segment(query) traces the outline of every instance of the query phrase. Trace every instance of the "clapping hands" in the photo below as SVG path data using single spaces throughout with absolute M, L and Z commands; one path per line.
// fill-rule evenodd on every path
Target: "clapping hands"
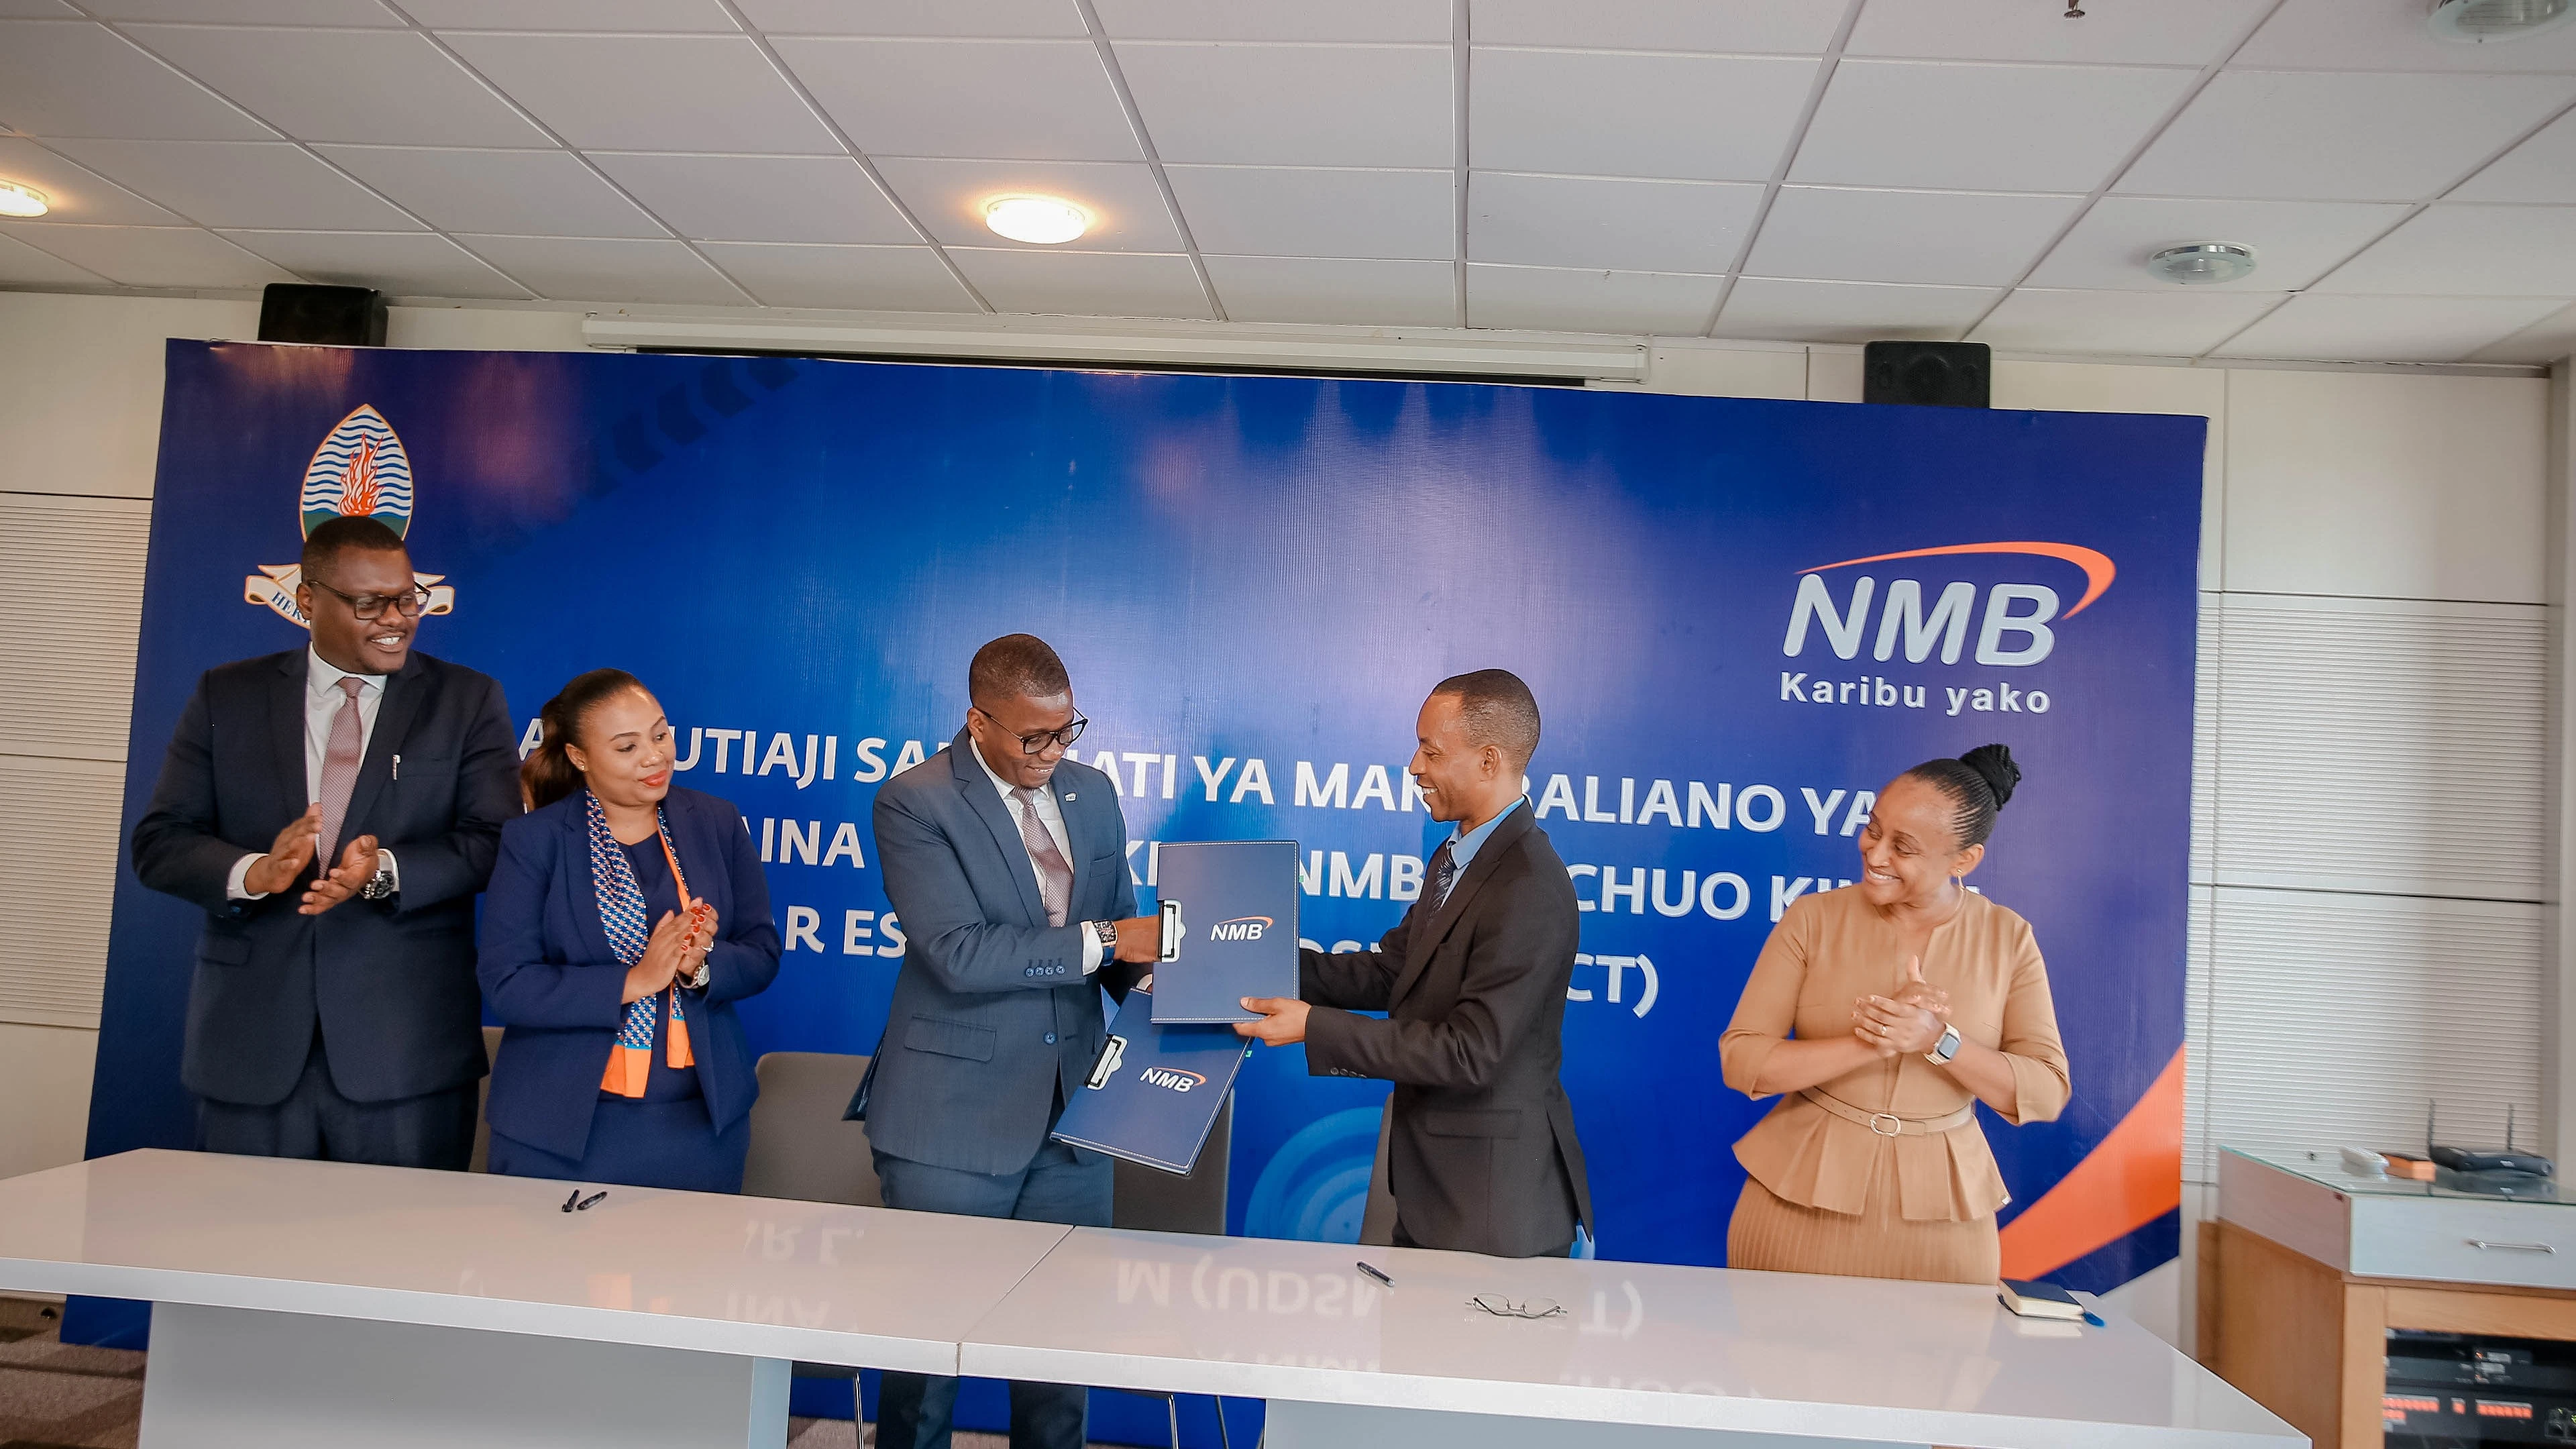
M 1852 1016 L 1856 1036 L 1888 1059 L 1903 1054 L 1929 1052 L 1947 1028 L 1950 1004 L 1947 992 L 1928 984 L 1923 977 L 1919 956 L 1909 958 L 1905 981 L 1892 996 L 1871 995 L 1856 999 Z

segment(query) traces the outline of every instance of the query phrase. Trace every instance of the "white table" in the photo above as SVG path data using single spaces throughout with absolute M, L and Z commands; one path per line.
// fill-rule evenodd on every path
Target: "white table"
M 1567 1444 L 1568 1420 L 1584 1421 L 1583 1444 L 1746 1446 L 1780 1438 L 2036 1449 L 2293 1449 L 2306 1437 L 2131 1322 L 2115 1317 L 2102 1329 L 2035 1324 L 2005 1314 L 1988 1288 L 1592 1261 L 1501 1260 L 1444 1252 L 1076 1229 L 969 1334 L 960 1360 L 965 1373 L 1269 1399 L 1269 1449 L 1432 1449 Z M 1562 1303 L 1565 1315 L 1543 1320 L 1496 1319 L 1466 1304 L 1476 1294 Z M 1355 1270 L 1359 1258 L 1388 1272 L 1390 1291 Z
M 142 1150 L 0 1182 L 0 1288 L 154 1300 L 142 1428 L 145 1446 L 556 1445 L 649 1446 L 783 1444 L 790 1359 L 954 1374 L 964 1332 L 1066 1234 L 1064 1227 L 617 1186 L 587 1212 L 560 1211 L 569 1185 L 531 1179 Z

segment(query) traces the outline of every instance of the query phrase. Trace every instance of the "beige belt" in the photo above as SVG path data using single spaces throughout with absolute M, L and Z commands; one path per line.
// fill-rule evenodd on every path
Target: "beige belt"
M 1949 1131 L 1968 1124 L 1975 1119 L 1974 1102 L 1968 1103 L 1951 1112 L 1929 1119 L 1909 1119 L 1886 1113 L 1866 1112 L 1816 1089 L 1805 1089 L 1799 1095 L 1833 1115 L 1867 1127 L 1875 1134 L 1886 1137 L 1931 1135 Z

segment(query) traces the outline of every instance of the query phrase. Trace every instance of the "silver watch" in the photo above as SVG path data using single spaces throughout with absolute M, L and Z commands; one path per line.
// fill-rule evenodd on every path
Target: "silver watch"
M 703 989 L 707 986 L 710 976 L 710 960 L 702 957 L 694 974 L 679 983 L 686 989 L 695 990 Z
M 1114 958 L 1118 942 L 1118 934 L 1115 922 L 1103 920 L 1087 922 L 1106 958 Z
M 396 879 L 391 866 L 380 863 L 379 870 L 360 888 L 360 898 L 369 901 L 383 901 L 396 893 Z
M 1925 1059 L 1935 1065 L 1946 1065 L 1955 1058 L 1962 1044 L 1962 1036 L 1955 1023 L 1945 1023 L 1945 1029 L 1933 1048 L 1925 1054 Z

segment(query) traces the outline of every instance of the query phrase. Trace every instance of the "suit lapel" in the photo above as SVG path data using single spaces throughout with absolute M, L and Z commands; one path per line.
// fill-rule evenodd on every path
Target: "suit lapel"
M 1406 962 L 1390 993 L 1390 1007 L 1401 1001 L 1422 975 L 1438 947 L 1459 921 L 1469 904 L 1498 867 L 1502 858 L 1532 823 L 1530 812 L 1517 803 L 1475 854 L 1425 928 L 1410 935 Z
M 390 760 L 402 747 L 411 724 L 420 711 L 429 690 L 426 668 L 416 655 L 408 659 L 402 669 L 385 681 L 383 696 L 353 790 L 343 832 L 344 840 L 369 832 L 374 808 L 391 774 Z
M 961 728 L 947 752 L 957 788 L 968 806 L 988 827 L 1015 884 L 1030 924 L 1043 926 L 1048 919 L 1025 842 L 981 761 L 971 755 L 975 748 L 971 735 Z
M 269 686 L 270 729 L 279 794 L 287 804 L 280 821 L 281 826 L 299 816 L 313 803 L 306 774 L 306 713 L 307 659 L 303 650 L 278 656 L 279 667 Z

